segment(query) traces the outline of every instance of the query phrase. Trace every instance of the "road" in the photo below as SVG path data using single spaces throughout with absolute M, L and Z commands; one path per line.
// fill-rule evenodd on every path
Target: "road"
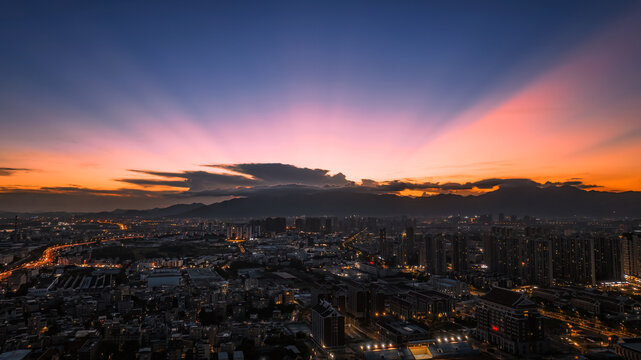
M 60 245 L 56 245 L 46 248 L 43 252 L 42 256 L 38 259 L 34 261 L 23 264 L 13 269 L 8 270 L 4 272 L 0 273 L 0 281 L 2 281 L 9 277 L 15 271 L 21 269 L 29 269 L 38 268 L 51 263 L 55 258 L 56 253 L 61 250 L 67 248 L 78 246 L 90 245 L 112 241 L 131 239 L 135 237 L 119 237 L 117 238 L 107 239 L 101 240 L 97 240 L 79 243 L 68 244 Z
M 364 228 L 358 232 L 350 237 L 348 239 L 344 240 L 343 245 L 347 248 L 351 248 L 349 249 L 354 250 L 350 243 L 357 239 L 359 236 L 365 232 L 366 232 L 367 228 Z
M 540 309 L 539 311 L 542 315 L 546 317 L 563 321 L 571 324 L 579 328 L 590 331 L 606 335 L 607 336 L 615 335 L 619 337 L 636 337 L 637 335 L 633 333 L 626 331 L 618 329 L 611 328 L 595 322 L 579 318 L 577 318 L 560 313 Z

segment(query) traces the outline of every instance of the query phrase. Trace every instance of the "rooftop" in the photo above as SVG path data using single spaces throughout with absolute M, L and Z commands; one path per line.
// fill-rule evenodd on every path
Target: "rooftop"
M 21 360 L 31 353 L 31 350 L 15 350 L 13 351 L 5 352 L 0 354 L 0 360 Z
M 490 292 L 480 298 L 483 300 L 495 303 L 501 305 L 509 307 L 515 307 L 528 306 L 535 305 L 530 300 L 524 297 L 522 293 L 512 291 L 505 288 L 493 287 Z

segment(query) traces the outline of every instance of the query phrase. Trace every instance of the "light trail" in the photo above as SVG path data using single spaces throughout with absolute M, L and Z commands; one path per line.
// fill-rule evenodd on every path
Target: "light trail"
M 352 250 L 354 250 L 352 245 L 350 244 L 353 242 L 363 233 L 368 229 L 366 228 L 364 228 L 358 232 L 347 239 L 343 241 L 343 246 Z
M 122 237 L 110 239 L 98 240 L 79 243 L 56 245 L 46 248 L 43 252 L 42 256 L 37 260 L 31 262 L 25 263 L 16 268 L 8 270 L 4 272 L 0 273 L 0 281 L 6 280 L 14 272 L 21 269 L 29 269 L 38 268 L 48 264 L 52 262 L 55 258 L 56 253 L 61 250 L 72 247 L 90 245 L 112 241 L 131 239 L 136 237 L 131 236 L 127 237 Z
M 603 334 L 607 336 L 615 335 L 619 337 L 635 337 L 638 335 L 631 332 L 626 331 L 612 328 L 583 319 L 578 319 L 562 314 L 541 309 L 539 309 L 540 314 L 546 317 L 563 321 L 574 325 L 582 329 L 594 332 Z

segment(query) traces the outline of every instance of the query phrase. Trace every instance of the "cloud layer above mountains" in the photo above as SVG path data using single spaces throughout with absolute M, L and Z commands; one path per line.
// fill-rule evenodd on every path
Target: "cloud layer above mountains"
M 242 163 L 238 164 L 212 164 L 202 165 L 208 170 L 174 172 L 134 169 L 130 170 L 131 177 L 115 179 L 123 184 L 122 188 L 111 190 L 87 188 L 73 185 L 62 187 L 42 187 L 29 189 L 5 187 L 0 189 L 0 211 L 73 211 L 77 212 L 111 210 L 117 208 L 147 208 L 195 201 L 207 203 L 212 203 L 235 197 L 248 197 L 265 194 L 282 195 L 303 191 L 313 192 L 338 190 L 350 192 L 420 196 L 444 194 L 476 195 L 502 188 L 513 187 L 551 187 L 568 186 L 580 189 L 598 189 L 599 185 L 585 184 L 578 178 L 562 182 L 539 182 L 525 178 L 492 178 L 466 183 L 422 181 L 415 179 L 396 179 L 388 181 L 375 181 L 370 179 L 350 180 L 342 173 L 332 174 L 329 170 L 308 168 L 279 163 Z M 0 175 L 4 170 L 9 176 L 11 171 L 19 171 L 23 169 L 0 168 Z

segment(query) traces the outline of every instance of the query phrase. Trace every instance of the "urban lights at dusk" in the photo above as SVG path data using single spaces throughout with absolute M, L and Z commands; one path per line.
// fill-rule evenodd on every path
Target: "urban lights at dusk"
M 165 2 L 36 2 L 27 0 L 0 2 L 0 359 L 248 360 L 295 359 L 343 360 L 641 358 L 641 14 L 641 4 L 633 0 L 605 1 L 521 2 L 494 0 L 471 2 L 375 1 Z

